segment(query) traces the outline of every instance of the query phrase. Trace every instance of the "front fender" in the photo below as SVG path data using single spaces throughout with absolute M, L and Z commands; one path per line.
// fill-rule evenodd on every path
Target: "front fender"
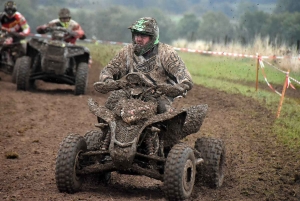
M 99 106 L 97 102 L 95 102 L 91 97 L 89 100 L 88 98 L 88 103 L 90 112 L 94 114 L 96 116 L 100 118 L 109 123 L 110 122 L 115 121 L 115 117 L 114 113 L 110 111 L 110 110 L 103 106 Z
M 185 137 L 191 134 L 196 133 L 199 131 L 202 124 L 205 118 L 208 108 L 209 107 L 205 104 L 201 105 L 196 105 L 185 109 L 177 110 L 156 115 L 150 119 L 146 121 L 144 125 L 139 132 L 142 133 L 146 127 L 159 122 L 166 126 L 166 131 L 160 131 L 163 132 L 163 139 L 166 147 L 171 147 Z
M 80 46 L 73 45 L 71 46 L 66 47 L 68 48 L 68 52 L 67 57 L 74 57 L 80 55 L 84 55 L 86 53 L 89 55 L 90 54 L 88 49 Z

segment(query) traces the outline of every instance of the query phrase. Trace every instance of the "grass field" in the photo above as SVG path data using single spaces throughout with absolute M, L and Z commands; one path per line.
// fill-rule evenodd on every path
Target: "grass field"
M 236 93 L 256 99 L 273 112 L 276 117 L 277 111 L 280 100 L 280 96 L 270 89 L 271 90 L 266 90 L 258 89 L 256 92 L 256 59 L 227 57 L 223 56 L 214 56 L 202 55 L 195 53 L 179 52 L 179 54 L 185 63 L 192 75 L 194 83 L 210 88 L 215 88 L 221 91 L 226 91 L 227 93 L 236 94 Z M 278 135 L 278 139 L 292 149 L 300 149 L 300 106 L 299 108 L 300 100 L 285 97 L 280 115 L 273 126 L 274 132 Z M 94 62 L 100 63 L 104 67 L 117 52 L 122 46 L 116 46 L 101 44 L 97 45 L 87 44 L 91 51 Z M 285 74 L 266 64 L 264 70 L 267 76 L 267 79 L 271 85 L 276 85 L 283 86 L 285 78 Z M 259 83 L 267 85 L 260 69 L 258 79 Z M 289 75 L 299 81 L 300 76 L 300 72 L 291 72 Z M 300 94 L 300 87 L 297 83 L 293 83 Z M 289 88 L 286 90 L 294 90 Z M 281 88 L 279 92 L 281 93 Z

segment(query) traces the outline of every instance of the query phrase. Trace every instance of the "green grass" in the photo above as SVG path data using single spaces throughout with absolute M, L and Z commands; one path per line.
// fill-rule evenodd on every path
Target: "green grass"
M 193 77 L 194 82 L 210 88 L 213 88 L 230 93 L 239 93 L 257 100 L 263 104 L 276 115 L 281 97 L 270 89 L 266 90 L 259 89 L 256 91 L 256 59 L 234 58 L 219 56 L 208 56 L 192 53 L 186 53 L 180 52 L 179 54 L 185 62 Z M 278 135 L 280 141 L 292 148 L 300 149 L 300 108 L 299 106 L 300 100 L 285 97 L 281 111 L 280 116 L 276 121 L 273 127 L 274 132 Z M 276 85 L 282 86 L 278 92 L 281 93 L 284 81 L 285 81 L 285 74 L 264 63 L 265 67 L 264 69 L 267 80 L 273 87 Z M 260 84 L 264 84 L 267 86 L 260 68 L 258 76 Z M 300 77 L 299 73 L 291 72 L 290 76 L 296 79 Z M 300 90 L 300 86 L 294 83 L 296 90 Z M 289 88 L 286 90 L 295 90 L 290 88 Z
M 101 44 L 95 45 L 91 43 L 79 43 L 77 44 L 83 45 L 89 48 L 90 50 L 93 62 L 95 63 L 95 62 L 101 65 L 102 67 L 106 65 L 116 54 L 123 46 L 119 45 L 113 45 Z
M 238 93 L 257 100 L 260 102 L 273 112 L 275 117 L 277 112 L 280 96 L 270 89 L 266 90 L 258 89 L 256 92 L 256 60 L 247 58 L 239 58 L 220 56 L 213 56 L 203 55 L 195 53 L 179 52 L 179 54 L 185 63 L 192 75 L 194 83 L 202 85 L 209 88 L 215 88 L 219 90 L 234 94 Z M 274 133 L 276 133 L 280 142 L 285 144 L 292 149 L 300 149 L 300 106 L 299 108 L 300 100 L 285 97 L 280 115 L 280 116 L 275 122 L 273 126 Z M 104 67 L 122 46 L 116 46 L 100 44 L 96 46 L 97 45 L 88 44 L 94 61 L 99 63 Z M 271 67 L 265 63 L 265 71 L 267 79 L 271 85 L 283 86 L 285 78 L 285 74 Z M 260 69 L 259 71 L 259 79 L 260 85 L 264 84 L 268 86 Z M 299 81 L 300 74 L 292 72 L 289 75 Z M 300 86 L 294 83 L 294 84 L 299 92 Z M 281 93 L 282 87 L 277 91 Z M 286 90 L 294 90 L 289 88 Z

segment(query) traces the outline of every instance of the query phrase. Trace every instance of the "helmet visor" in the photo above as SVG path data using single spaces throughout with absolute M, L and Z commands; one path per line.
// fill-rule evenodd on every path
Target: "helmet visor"
M 5 11 L 7 15 L 11 16 L 15 13 L 15 9 L 11 8 L 5 8 Z
M 139 36 L 144 37 L 149 36 L 153 36 L 153 34 L 151 33 L 145 32 L 141 32 L 134 30 L 132 30 L 132 35 L 135 36 Z

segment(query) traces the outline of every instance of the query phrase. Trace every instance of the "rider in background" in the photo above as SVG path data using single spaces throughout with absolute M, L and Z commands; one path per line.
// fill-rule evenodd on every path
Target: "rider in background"
M 0 16 L 1 30 L 5 31 L 9 33 L 12 32 L 17 33 L 20 35 L 15 35 L 11 38 L 6 40 L 5 44 L 17 43 L 18 42 L 26 36 L 30 35 L 30 27 L 27 22 L 25 18 L 21 13 L 17 11 L 17 6 L 15 2 L 13 1 L 7 1 L 4 5 L 4 13 L 0 14 Z
M 174 48 L 166 44 L 159 42 L 159 28 L 155 19 L 150 17 L 144 17 L 139 19 L 129 27 L 132 35 L 132 43 L 124 47 L 103 69 L 100 74 L 100 82 L 112 82 L 121 78 L 128 73 L 137 72 L 141 72 L 152 83 L 162 88 L 169 88 L 172 92 L 171 88 L 176 88 L 176 93 L 170 94 L 161 98 L 158 102 L 158 112 L 161 113 L 172 110 L 171 105 L 175 97 L 183 95 L 192 88 L 193 84 L 191 76 L 182 60 L 178 55 Z M 120 91 L 119 98 L 123 95 Z M 114 91 L 113 93 L 119 93 L 118 91 Z M 115 96 L 112 93 L 111 97 Z M 110 99 L 107 100 L 112 102 Z
M 59 18 L 53 20 L 48 23 L 37 27 L 36 31 L 40 34 L 44 34 L 48 32 L 47 29 L 49 27 L 54 27 L 58 26 L 59 27 L 63 27 L 67 29 L 69 37 L 68 36 L 65 38 L 65 42 L 75 44 L 77 39 L 83 39 L 85 38 L 85 34 L 79 23 L 71 19 L 71 15 L 70 10 L 66 8 L 62 8 L 59 12 Z
M 15 44 L 18 49 L 19 47 L 19 50 L 21 54 L 25 54 L 26 51 L 25 44 L 21 44 L 21 40 L 22 40 L 27 36 L 30 34 L 30 27 L 27 22 L 25 18 L 21 13 L 17 11 L 17 6 L 15 2 L 13 1 L 7 1 L 4 5 L 4 12 L 0 14 L 0 18 L 1 30 L 7 32 L 10 36 L 5 39 L 4 44 L 8 45 Z M 11 55 L 7 52 L 4 52 L 7 54 L 1 55 L 7 59 L 5 59 L 8 64 L 13 65 L 13 59 Z

